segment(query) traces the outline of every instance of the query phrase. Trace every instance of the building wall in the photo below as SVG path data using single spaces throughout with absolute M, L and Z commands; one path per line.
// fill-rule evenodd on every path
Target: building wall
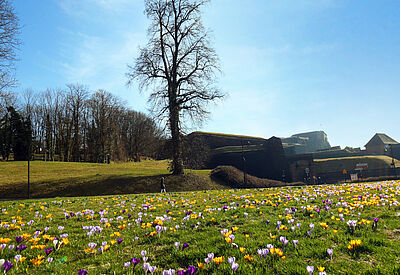
M 366 147 L 366 149 L 367 153 L 372 154 L 385 154 L 385 148 L 384 144 L 380 144 L 378 145 L 370 145 Z
M 242 154 L 240 151 L 224 153 L 212 154 L 207 164 L 207 169 L 212 169 L 220 165 L 228 165 L 236 167 L 237 169 L 244 170 L 249 174 L 257 177 L 278 180 L 282 180 L 283 171 L 288 171 L 288 165 L 281 142 L 279 138 L 272 137 L 264 142 L 263 149 L 252 151 L 246 151 Z M 290 176 L 286 175 L 286 180 L 290 180 Z M 246 159 L 243 161 L 243 157 Z

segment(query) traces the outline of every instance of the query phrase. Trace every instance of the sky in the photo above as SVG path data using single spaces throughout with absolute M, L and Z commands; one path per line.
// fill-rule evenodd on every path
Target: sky
M 222 101 L 210 106 L 211 116 L 203 125 L 191 130 L 247 135 L 268 138 L 272 136 L 286 137 L 296 133 L 318 130 L 326 131 L 330 145 L 363 147 L 375 133 L 385 133 L 400 142 L 400 2 L 396 0 L 389 1 L 355 0 L 213 0 L 203 8 L 202 20 L 205 26 L 212 31 L 212 43 L 219 57 L 222 71 L 219 80 L 219 88 L 229 96 Z M 124 100 L 128 107 L 147 113 L 149 108 L 147 101 L 148 92 L 139 92 L 137 83 L 127 87 L 127 64 L 133 64 L 139 48 L 147 43 L 147 29 L 149 22 L 144 13 L 144 0 L 13 0 L 14 5 L 22 26 L 21 37 L 23 44 L 18 54 L 20 59 L 17 65 L 18 92 L 30 89 L 39 92 L 49 88 L 65 88 L 68 83 L 80 83 L 88 86 L 90 90 L 105 89 Z

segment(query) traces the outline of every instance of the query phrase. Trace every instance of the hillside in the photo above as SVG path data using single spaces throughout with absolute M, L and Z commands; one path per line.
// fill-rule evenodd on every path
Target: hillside
M 164 176 L 167 189 L 168 192 L 181 191 L 186 191 L 210 189 L 222 189 L 226 187 L 211 180 L 209 176 L 209 170 L 186 170 L 187 174 L 180 176 L 173 176 L 168 173 L 168 161 L 143 161 L 139 163 L 130 162 L 126 163 L 98 164 L 93 163 L 53 162 L 33 161 L 31 164 L 31 197 L 80 196 L 153 192 L 160 192 L 160 177 Z M 27 191 L 27 162 L 0 162 L 0 199 L 26 197 Z
M 391 167 L 392 158 L 383 155 L 381 156 L 368 156 L 346 157 L 339 158 L 319 159 L 314 159 L 316 166 L 316 171 L 318 174 L 321 173 L 343 171 L 344 168 L 348 171 L 353 171 L 358 163 L 368 163 L 368 169 L 386 169 Z M 395 165 L 400 168 L 400 161 L 396 160 Z

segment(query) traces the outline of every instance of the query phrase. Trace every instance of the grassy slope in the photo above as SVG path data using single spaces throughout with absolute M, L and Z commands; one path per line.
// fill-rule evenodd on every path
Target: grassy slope
M 383 156 L 371 156 L 349 157 L 338 158 L 320 159 L 315 159 L 316 165 L 317 173 L 321 173 L 341 171 L 344 169 L 351 172 L 355 168 L 357 163 L 368 163 L 368 169 L 376 169 L 389 168 L 392 161 L 390 157 L 381 155 Z M 396 160 L 396 167 L 400 167 L 400 161 Z
M 187 170 L 190 174 L 183 176 L 173 176 L 168 174 L 168 161 L 143 161 L 139 163 L 113 163 L 109 165 L 105 164 L 83 163 L 47 162 L 39 161 L 33 161 L 31 164 L 31 193 L 33 197 L 73 196 L 88 195 L 116 194 L 131 193 L 154 192 L 159 192 L 160 186 L 160 177 L 165 175 L 167 188 L 171 191 L 197 190 L 208 189 L 219 189 L 224 187 L 212 181 L 208 175 L 210 171 L 206 170 L 195 171 Z M 27 162 L 0 162 L 0 198 L 12 198 L 25 197 L 27 190 Z

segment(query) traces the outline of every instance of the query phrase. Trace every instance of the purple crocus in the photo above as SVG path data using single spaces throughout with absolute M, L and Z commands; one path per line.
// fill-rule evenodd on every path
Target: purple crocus
M 197 271 L 197 268 L 193 266 L 189 266 L 187 272 L 188 270 L 188 274 L 192 275 L 193 274 Z
M 182 247 L 182 251 L 183 250 L 188 247 L 190 246 L 188 245 L 190 244 L 184 243 Z
M 53 248 L 45 248 L 45 252 L 47 255 L 48 256 L 52 251 L 53 253 Z
M 18 243 L 22 242 L 23 238 L 22 236 L 17 236 L 16 239 L 17 244 L 20 244 Z
M 314 271 L 314 266 L 307 266 L 307 272 L 310 274 L 308 275 L 312 275 Z
M 332 259 L 333 251 L 333 249 L 327 249 L 327 252 L 331 259 Z
M 377 229 L 377 225 L 379 220 L 378 218 L 373 218 L 373 222 L 374 222 L 372 225 L 372 229 L 375 230 Z
M 13 264 L 11 262 L 7 261 L 5 261 L 3 265 L 4 271 L 6 274 L 13 266 Z
M 21 252 L 27 248 L 27 246 L 23 244 L 19 245 L 21 246 L 15 248 L 16 250 L 20 250 Z
M 88 274 L 88 271 L 84 269 L 79 269 L 78 271 L 78 275 L 84 275 Z
M 124 264 L 125 268 L 127 268 L 128 269 L 130 265 L 130 262 L 125 262 Z
M 15 257 L 14 258 L 16 263 L 18 263 L 22 256 L 20 255 L 15 255 Z
M 149 266 L 149 272 L 150 270 L 151 274 L 155 274 L 154 273 L 157 268 L 156 266 Z
M 132 258 L 131 260 L 134 267 L 140 262 L 140 259 L 136 258 Z
M 235 262 L 233 263 L 232 263 L 231 267 L 233 272 L 234 272 L 238 269 L 239 265 L 239 264 Z
M 118 237 L 117 242 L 118 244 L 122 243 L 123 239 L 119 238 Z
M 168 269 L 170 270 L 165 270 L 163 271 L 163 275 L 174 275 L 175 274 L 175 270 L 173 269 Z
M 143 270 L 145 271 L 146 275 L 150 267 L 150 264 L 148 263 L 143 263 Z

